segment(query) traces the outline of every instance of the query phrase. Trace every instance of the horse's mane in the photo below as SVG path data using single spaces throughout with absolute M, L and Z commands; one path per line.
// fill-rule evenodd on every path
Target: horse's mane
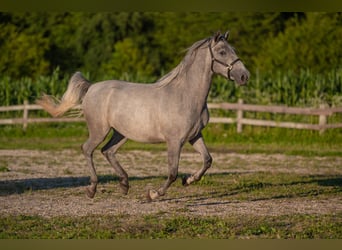
M 169 84 L 173 80 L 187 72 L 188 69 L 192 64 L 194 60 L 197 50 L 202 47 L 202 45 L 211 40 L 211 36 L 210 38 L 203 39 L 194 43 L 192 46 L 185 50 L 187 52 L 185 56 L 181 62 L 172 70 L 168 73 L 162 77 L 155 83 L 157 87 L 162 87 Z

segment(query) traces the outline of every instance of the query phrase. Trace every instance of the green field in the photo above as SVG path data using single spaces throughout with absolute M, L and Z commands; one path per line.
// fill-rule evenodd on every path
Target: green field
M 76 218 L 62 217 L 47 219 L 31 216 L 2 217 L 0 223 L 2 227 L 1 238 L 28 239 L 97 239 L 139 239 L 176 238 L 180 239 L 199 238 L 224 239 L 238 239 L 270 238 L 275 239 L 279 238 L 294 239 L 341 239 L 341 214 L 335 215 L 314 216 L 304 215 L 269 217 L 242 217 L 238 216 L 223 219 L 215 217 L 205 218 L 198 217 L 174 216 L 167 218 L 163 218 L 159 215 L 149 216 L 144 216 L 133 222 L 127 222 L 127 216 L 122 215 L 116 216 L 96 216 Z
M 317 131 L 313 131 L 275 128 L 265 128 L 245 126 L 243 133 L 237 135 L 235 125 L 209 124 L 203 131 L 204 138 L 210 148 L 216 151 L 232 151 L 242 153 L 279 153 L 299 155 L 316 156 L 335 155 L 342 156 L 342 129 L 332 129 L 327 131 L 321 136 Z M 50 124 L 30 124 L 25 133 L 20 125 L 14 126 L 2 126 L 0 130 L 0 149 L 39 149 L 44 150 L 79 149 L 81 145 L 87 138 L 88 133 L 85 123 L 52 123 Z M 166 150 L 165 144 L 143 144 L 130 141 L 121 148 L 124 149 L 137 149 Z M 189 144 L 184 146 L 189 149 Z

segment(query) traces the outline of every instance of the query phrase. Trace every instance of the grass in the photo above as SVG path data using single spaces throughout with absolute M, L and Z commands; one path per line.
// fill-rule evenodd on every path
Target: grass
M 70 149 L 75 148 L 79 149 L 81 145 L 87 138 L 87 131 L 85 123 L 74 123 L 70 124 L 64 123 L 58 123 L 56 124 L 33 124 L 29 126 L 26 132 L 22 130 L 22 126 L 2 126 L 0 133 L 0 149 L 28 149 L 47 150 Z
M 9 172 L 10 171 L 7 166 L 7 163 L 6 165 L 2 165 L 0 161 L 1 166 L 0 164 L 0 172 Z
M 342 134 L 340 130 L 330 130 L 321 137 L 318 133 L 307 131 L 276 129 L 246 128 L 242 134 L 236 134 L 233 126 L 210 124 L 204 131 L 204 135 L 211 151 L 219 152 L 247 154 L 246 159 L 240 159 L 229 163 L 217 163 L 216 168 L 225 167 L 228 172 L 207 174 L 199 182 L 184 189 L 178 180 L 169 190 L 164 202 L 177 202 L 177 208 L 163 209 L 151 214 L 129 215 L 123 212 L 114 215 L 64 216 L 47 217 L 20 214 L 12 215 L 0 214 L 0 238 L 33 239 L 66 239 L 70 238 L 113 239 L 141 238 L 145 239 L 170 238 L 257 239 L 263 238 L 302 239 L 342 239 L 342 213 L 337 208 L 335 212 L 320 213 L 319 209 L 325 209 L 320 201 L 331 202 L 339 198 L 342 191 L 342 176 L 337 166 L 334 173 L 327 172 L 331 161 L 342 156 Z M 0 131 L 0 149 L 20 149 L 51 150 L 78 149 L 87 137 L 87 130 L 84 123 L 54 124 L 30 125 L 25 134 L 19 126 L 3 126 Z M 16 192 L 24 197 L 28 195 L 41 194 L 47 197 L 64 197 L 67 192 L 68 199 L 72 200 L 74 196 L 85 195 L 81 190 L 88 182 L 84 177 L 80 179 L 74 176 L 57 178 L 55 185 L 50 178 L 45 180 L 49 185 L 48 189 L 41 183 L 23 181 L 1 186 L 1 196 L 11 195 Z M 305 202 L 319 204 L 318 208 L 310 208 L 307 212 L 290 211 L 268 215 L 255 213 L 229 213 L 225 216 L 209 215 L 199 216 L 191 212 L 194 207 L 218 204 L 236 204 L 236 209 L 246 203 L 251 204 L 258 203 L 267 204 L 291 204 Z M 290 171 L 297 165 L 292 162 L 268 162 L 269 171 L 253 169 L 247 155 L 256 153 L 270 154 L 300 155 L 305 172 Z M 160 176 L 146 178 L 130 177 L 131 191 L 129 199 L 140 199 L 147 185 L 160 185 L 164 178 Z M 120 203 L 121 196 L 114 191 L 117 187 L 117 178 L 106 176 L 98 176 L 103 190 L 96 199 L 105 200 L 117 199 Z M 165 151 L 165 145 L 148 145 L 130 142 L 124 146 L 122 150 L 142 149 L 156 151 Z M 0 173 L 11 171 L 6 160 L 0 160 Z M 63 174 L 73 175 L 73 169 L 65 167 Z M 314 161 L 312 157 L 327 157 L 325 161 Z M 317 173 L 326 166 L 325 174 Z M 192 150 L 188 144 L 183 150 Z M 75 178 L 74 184 L 70 184 L 70 178 Z M 234 173 L 237 168 L 244 171 Z M 285 173 L 278 169 L 288 169 Z M 254 162 L 258 166 L 263 162 Z
M 218 173 L 218 177 L 211 175 L 206 175 L 197 185 L 204 187 L 215 187 L 215 193 L 212 193 L 210 189 L 207 190 L 212 198 L 219 197 L 224 201 L 226 199 L 230 200 L 233 199 L 237 201 L 248 201 L 269 200 L 287 198 L 299 198 L 303 197 L 310 198 L 322 198 L 333 195 L 339 195 L 342 191 L 342 176 L 338 175 L 304 175 L 284 173 L 257 172 L 255 173 L 239 174 L 226 176 Z
M 207 203 L 212 205 L 215 200 L 219 203 L 232 203 L 237 204 L 250 201 L 250 209 L 253 210 L 253 202 L 262 201 L 291 203 L 294 199 L 310 201 L 316 201 L 333 197 L 338 198 L 342 191 L 342 175 L 307 175 L 263 172 L 254 173 L 226 174 L 208 174 L 199 182 L 185 190 L 178 181 L 174 184 L 164 202 L 173 197 L 182 197 L 187 199 L 179 208 L 162 210 L 153 214 L 130 215 L 123 212 L 113 215 L 67 216 L 59 216 L 48 218 L 35 215 L 0 215 L 0 238 L 5 239 L 72 239 L 127 239 L 131 238 L 138 239 L 206 238 L 213 239 L 278 239 L 338 239 L 342 237 L 342 212 L 330 213 L 299 213 L 288 210 L 286 214 L 266 215 L 256 213 L 244 214 L 235 213 L 224 216 L 201 216 L 191 213 L 189 208 Z M 141 178 L 131 179 L 131 185 L 135 193 L 129 195 L 138 197 L 146 185 L 152 182 L 154 186 L 163 181 L 159 176 L 147 179 Z M 23 194 L 32 195 L 32 192 L 43 192 L 49 197 L 65 194 L 65 188 L 45 190 L 26 190 Z M 110 192 L 101 192 L 97 198 L 101 200 L 120 199 L 118 194 Z M 100 181 L 105 182 L 106 190 L 116 189 L 116 183 L 101 176 Z M 74 195 L 80 195 L 79 190 L 68 187 L 68 199 L 73 199 Z
M 160 215 L 154 215 L 144 216 L 136 220 L 127 220 L 128 215 L 106 216 L 94 216 L 73 218 L 65 217 L 58 217 L 50 219 L 34 216 L 11 216 L 3 217 L 0 221 L 0 238 L 33 239 L 120 239 L 127 239 L 132 238 L 136 239 L 185 238 L 237 239 L 270 238 L 302 239 L 331 238 L 340 238 L 342 231 L 341 214 L 337 215 L 326 215 L 322 216 L 312 215 L 300 215 L 288 216 L 266 217 L 234 216 L 229 218 L 207 217 L 202 217 L 177 216 L 161 220 Z
M 219 151 L 246 153 L 280 153 L 294 155 L 317 156 L 342 156 L 342 129 L 337 129 L 329 130 L 324 135 L 320 135 L 315 131 L 309 131 L 289 129 L 272 128 L 246 127 L 243 133 L 237 134 L 233 125 L 214 124 L 210 124 L 203 130 L 203 135 L 207 143 L 210 150 Z M 0 130 L 0 149 L 37 149 L 42 150 L 79 149 L 87 138 L 88 132 L 85 123 L 61 123 L 57 124 L 35 124 L 29 125 L 25 133 L 20 126 L 2 126 Z M 129 150 L 134 149 L 161 150 L 166 150 L 165 144 L 143 144 L 130 141 L 121 148 Z M 191 148 L 187 143 L 185 150 Z

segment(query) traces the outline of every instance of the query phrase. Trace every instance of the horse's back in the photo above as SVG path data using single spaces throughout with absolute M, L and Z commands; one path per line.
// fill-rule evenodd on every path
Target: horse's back
M 158 103 L 159 96 L 155 88 L 150 84 L 139 84 L 113 80 L 109 81 L 105 81 L 94 84 L 89 88 L 88 92 L 83 101 L 83 109 L 87 120 L 99 120 L 106 123 L 127 137 L 136 141 L 153 142 L 163 141 L 163 137 L 158 130 L 158 124 L 160 109 L 160 105 Z

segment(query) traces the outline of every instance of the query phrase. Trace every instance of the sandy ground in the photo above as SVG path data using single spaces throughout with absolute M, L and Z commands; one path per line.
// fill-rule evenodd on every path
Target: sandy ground
M 132 185 L 129 194 L 125 196 L 121 195 L 111 176 L 114 172 L 102 155 L 96 150 L 94 157 L 98 175 L 103 177 L 103 181 L 99 184 L 97 194 L 94 199 L 87 199 L 83 190 L 89 181 L 88 172 L 83 155 L 78 151 L 67 150 L 61 151 L 13 150 L 0 150 L 0 206 L 1 215 L 10 214 L 39 215 L 44 217 L 98 215 L 102 214 L 113 215 L 139 215 L 176 213 L 181 214 L 205 216 L 254 215 L 266 216 L 292 214 L 332 214 L 342 212 L 342 196 L 337 196 L 315 199 L 305 197 L 287 199 L 283 198 L 248 201 L 220 199 L 220 197 L 195 195 L 200 186 L 192 186 L 182 189 L 177 193 L 173 193 L 151 203 L 146 202 L 145 197 L 146 190 L 152 187 L 147 184 L 145 190 Z M 316 175 L 342 175 L 342 157 L 313 157 L 291 156 L 279 154 L 253 154 L 221 153 L 212 153 L 214 160 L 213 166 L 207 174 L 222 173 L 246 173 L 262 171 L 281 173 L 292 173 Z M 152 177 L 164 177 L 167 172 L 167 161 L 165 152 L 137 150 L 119 152 L 117 157 L 128 173 L 129 177 L 146 181 Z M 179 171 L 183 173 L 192 173 L 201 167 L 201 160 L 195 152 L 182 152 Z

